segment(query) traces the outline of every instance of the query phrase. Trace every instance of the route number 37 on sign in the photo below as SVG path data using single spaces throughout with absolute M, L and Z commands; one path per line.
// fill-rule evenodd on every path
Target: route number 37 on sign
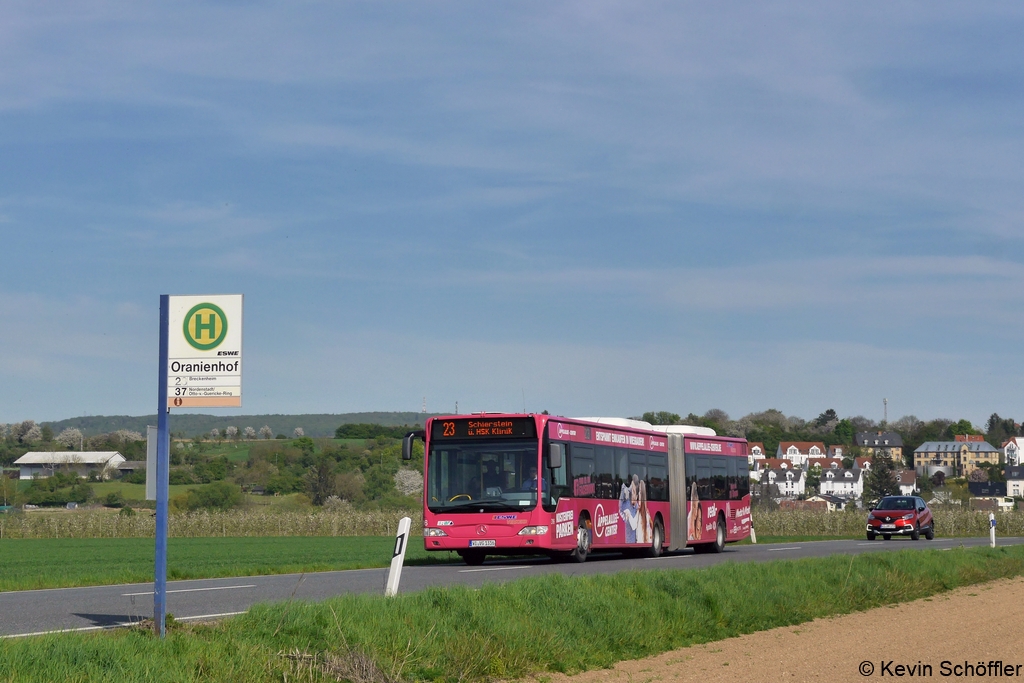
M 168 383 L 168 407 L 241 407 L 242 329 L 242 295 L 209 295 L 205 296 L 169 296 Z

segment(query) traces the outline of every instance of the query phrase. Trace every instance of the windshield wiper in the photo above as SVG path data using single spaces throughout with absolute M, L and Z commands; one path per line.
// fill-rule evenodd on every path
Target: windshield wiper
M 459 509 L 468 508 L 478 508 L 490 510 L 522 510 L 529 507 L 517 504 L 494 500 L 481 500 L 479 501 L 460 501 L 433 509 L 439 512 L 446 512 Z

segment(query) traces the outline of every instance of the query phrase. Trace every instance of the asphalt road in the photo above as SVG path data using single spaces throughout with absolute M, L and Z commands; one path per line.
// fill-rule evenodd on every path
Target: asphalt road
M 727 561 L 750 562 L 902 550 L 946 549 L 988 545 L 988 538 L 954 539 L 938 538 L 932 541 L 900 539 L 889 541 L 846 540 L 752 545 L 731 545 L 721 554 L 696 554 L 689 550 L 655 559 L 626 559 L 616 555 L 592 555 L 585 564 L 556 563 L 544 558 L 489 561 L 478 567 L 455 564 L 404 567 L 400 592 L 414 592 L 433 586 L 460 585 L 472 586 L 546 574 L 585 575 L 632 570 L 705 567 Z M 168 582 L 167 610 L 179 620 L 220 618 L 242 613 L 254 604 L 292 599 L 317 601 L 344 593 L 383 593 L 387 568 L 330 572 Z M 45 590 L 0 592 L 0 637 L 13 637 L 65 630 L 94 630 L 121 626 L 153 616 L 153 583 Z M 1024 544 L 1024 538 L 999 538 L 999 545 Z

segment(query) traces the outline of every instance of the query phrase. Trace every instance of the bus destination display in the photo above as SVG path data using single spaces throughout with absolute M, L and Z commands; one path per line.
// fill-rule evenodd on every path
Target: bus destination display
M 530 418 L 468 418 L 455 420 L 438 420 L 433 423 L 431 439 L 457 438 L 503 438 L 536 437 L 536 428 L 534 420 Z

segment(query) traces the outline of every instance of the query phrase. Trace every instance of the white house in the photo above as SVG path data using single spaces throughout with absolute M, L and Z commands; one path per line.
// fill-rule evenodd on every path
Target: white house
M 105 480 L 122 463 L 126 460 L 119 452 L 111 452 L 54 451 L 50 452 L 29 452 L 13 462 L 20 467 L 20 480 L 51 476 L 57 471 L 73 471 L 82 476 L 86 476 L 91 471 L 97 471 Z
M 748 466 L 752 469 L 761 469 L 756 466 L 756 461 L 765 459 L 766 455 L 764 449 L 763 443 L 759 442 L 752 442 L 748 444 Z
M 899 485 L 900 493 L 903 495 L 909 496 L 914 494 L 916 490 L 916 472 L 913 470 L 901 470 L 896 473 L 896 478 Z
M 806 469 L 810 470 L 817 466 L 823 470 L 830 469 L 842 469 L 842 460 L 838 458 L 808 458 Z
M 765 482 L 764 477 L 767 477 L 766 483 L 777 485 L 780 495 L 784 497 L 796 497 L 805 494 L 806 478 L 806 472 L 802 470 L 786 469 L 770 469 L 762 472 L 762 482 Z
M 1017 466 L 1021 464 L 1022 452 L 1024 449 L 1024 437 L 1012 437 L 1001 446 L 1004 453 L 1006 465 Z
M 789 460 L 796 466 L 804 466 L 809 458 L 819 458 L 826 457 L 827 451 L 823 442 L 788 442 L 784 441 L 779 444 L 777 451 L 776 457 Z
M 832 495 L 845 498 L 856 498 L 861 496 L 863 492 L 863 471 L 856 469 L 842 469 L 834 470 L 823 470 L 820 479 L 819 490 L 822 495 Z
M 1007 466 L 1005 469 L 1005 475 L 1007 487 L 1007 496 L 1018 498 L 1024 497 L 1024 466 Z

